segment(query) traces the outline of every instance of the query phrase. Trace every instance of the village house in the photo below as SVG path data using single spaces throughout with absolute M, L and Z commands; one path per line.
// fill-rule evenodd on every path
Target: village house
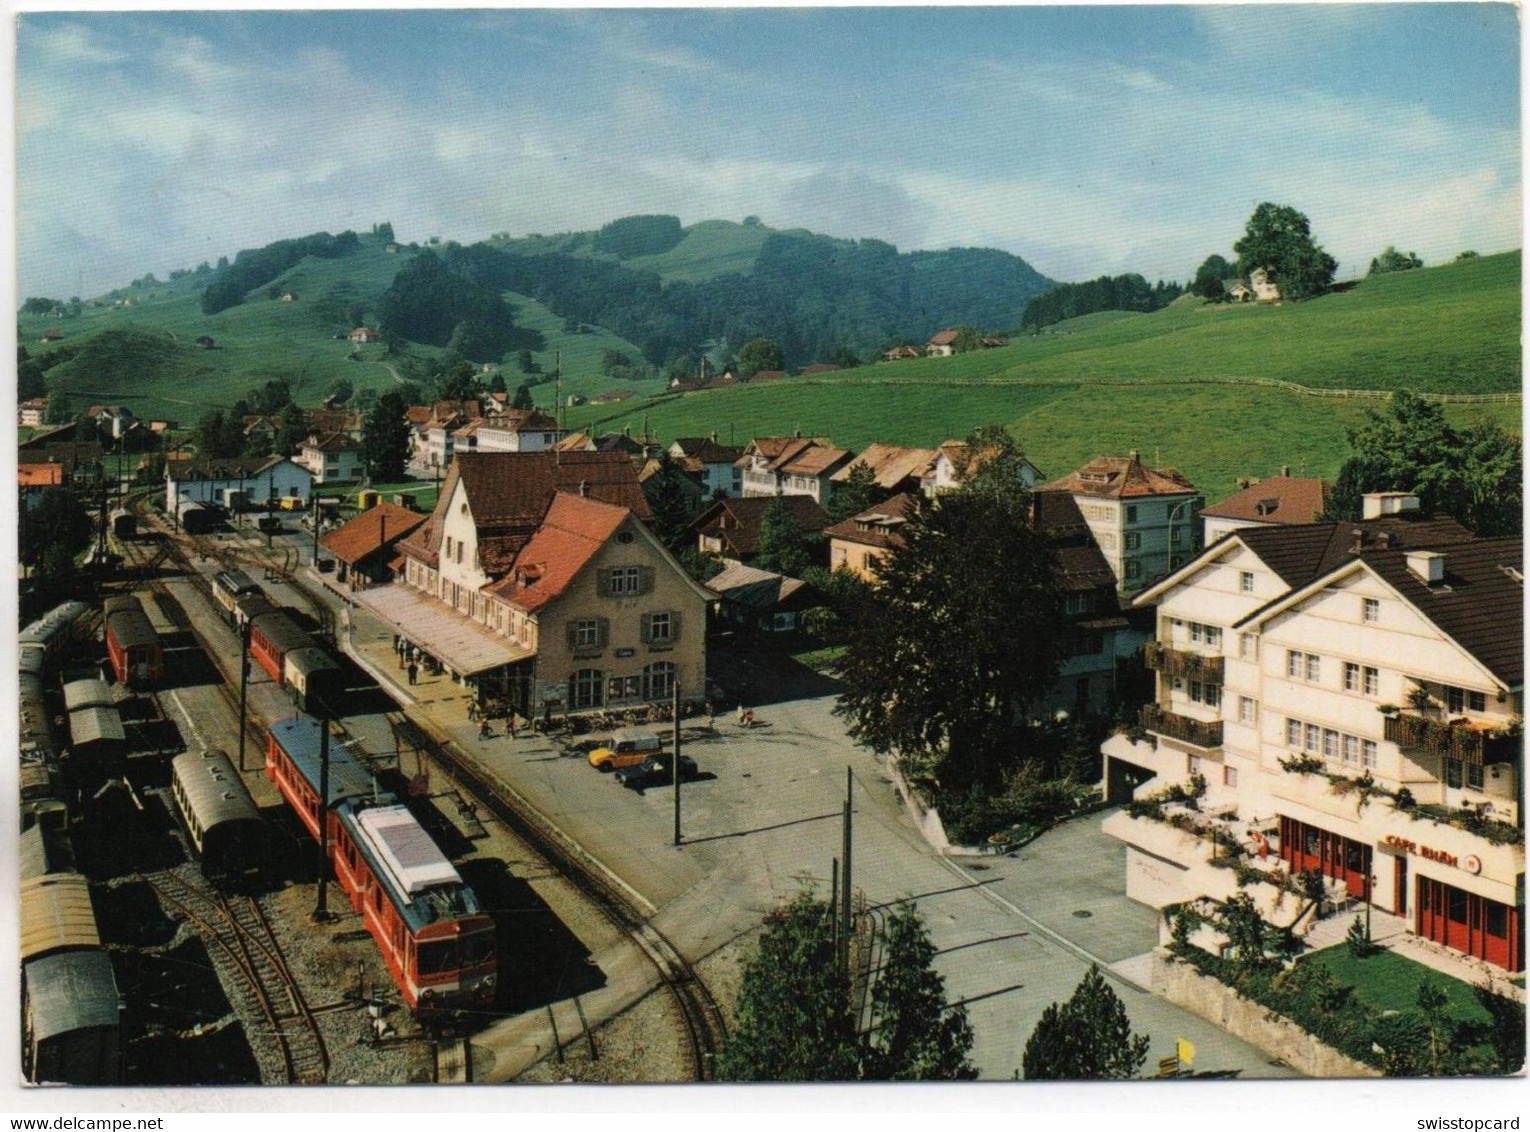
M 883 358 L 888 361 L 894 361 L 924 357 L 923 352 L 915 346 L 903 345 L 884 351 Z
M 956 351 L 955 344 L 960 331 L 952 329 L 946 329 L 937 333 L 928 341 L 925 351 L 926 356 L 936 356 L 945 357 L 954 356 Z
M 834 473 L 830 480 L 838 487 L 848 481 L 860 466 L 870 470 L 877 489 L 884 493 L 918 492 L 925 477 L 930 474 L 938 454 L 937 449 L 873 443 L 847 464 Z
M 43 427 L 45 420 L 48 402 L 46 396 L 27 400 L 19 403 L 17 421 L 19 427 L 34 428 Z
M 45 489 L 64 486 L 64 466 L 58 463 L 22 463 L 17 465 L 18 485 L 24 507 L 28 510 L 34 510 L 43 503 Z
M 1477 539 L 1456 522 L 1368 496 L 1362 522 L 1247 527 L 1235 530 L 1135 598 L 1137 606 L 1157 605 L 1157 637 L 1144 656 L 1157 677 L 1157 694 L 1140 719 L 1149 741 L 1115 735 L 1102 746 L 1111 798 L 1148 793 L 1198 774 L 1206 787 L 1199 809 L 1247 849 L 1259 847 L 1260 867 L 1290 875 L 1310 870 L 1324 877 L 1331 903 L 1368 903 L 1416 935 L 1504 970 L 1522 971 L 1524 840 L 1520 825 L 1523 691 L 1522 544 L 1519 539 Z M 1210 868 L 1210 850 L 1189 834 L 1122 811 L 1106 821 L 1105 830 L 1127 844 L 1127 895 L 1154 906 L 1205 896 L 1225 900 L 1240 882 L 1229 870 Z M 1256 884 L 1253 891 L 1267 916 L 1276 888 Z
M 103 446 L 98 442 L 53 439 L 61 435 L 71 436 L 75 433 L 71 426 L 40 435 L 18 445 L 18 463 L 22 465 L 53 464 L 60 468 L 61 483 L 66 486 L 86 486 L 98 483 L 103 474 Z M 56 473 L 45 473 L 51 477 Z
M 326 435 L 310 435 L 302 445 L 296 460 L 312 473 L 315 484 L 355 481 L 361 479 L 365 471 L 362 446 L 343 433 L 331 433 Z
M 719 445 L 715 431 L 708 437 L 694 437 L 678 438 L 669 445 L 667 452 L 689 474 L 699 477 L 704 489 L 704 498 L 720 492 L 731 498 L 738 498 L 742 493 L 742 469 L 737 465 L 743 454 L 743 448 Z
M 997 452 L 998 448 L 989 448 L 973 453 L 968 442 L 951 439 L 940 444 L 927 472 L 921 478 L 919 489 L 925 496 L 932 497 L 959 488 L 963 481 L 963 476 L 977 470 Z M 1023 455 L 1019 460 L 1019 475 L 1022 486 L 1031 491 L 1042 478 L 1040 470 Z
M 477 423 L 475 441 L 468 449 L 483 452 L 537 452 L 555 448 L 560 440 L 567 434 L 552 417 L 536 409 L 524 410 L 512 410 L 486 417 Z
M 211 460 L 202 458 L 167 461 L 165 471 L 165 512 L 178 517 L 181 507 L 193 502 L 232 508 L 242 492 L 244 501 L 253 506 L 263 506 L 278 499 L 297 498 L 306 506 L 313 496 L 314 475 L 307 467 L 284 457 L 274 455 L 260 460 Z
M 830 501 L 832 489 L 831 476 L 855 456 L 852 452 L 836 448 L 825 438 L 806 438 L 795 436 L 754 438 L 736 463 L 742 472 L 742 494 L 744 498 L 779 495 L 809 495 L 822 505 Z
M 105 430 L 112 439 L 120 439 L 136 422 L 135 416 L 130 409 L 122 406 L 109 406 L 93 405 L 84 414 L 86 420 L 99 429 Z
M 902 545 L 901 531 L 920 504 L 919 498 L 907 493 L 900 493 L 855 515 L 849 519 L 825 528 L 823 532 L 829 541 L 830 569 L 847 570 L 873 582 L 877 575 L 877 566 L 894 548 Z
M 686 533 L 695 535 L 700 552 L 718 555 L 726 561 L 742 561 L 759 554 L 761 526 L 766 512 L 779 498 L 799 531 L 811 535 L 824 531 L 830 524 L 829 518 L 814 498 L 807 496 L 778 496 L 718 500 L 708 507 L 690 523 Z
M 706 588 L 719 599 L 718 621 L 752 632 L 769 634 L 794 632 L 799 629 L 802 614 L 822 603 L 813 589 L 807 582 L 780 574 L 734 563 L 706 583 Z
M 65 338 L 64 332 L 55 328 L 45 330 L 40 341 L 44 343 L 49 343 L 59 341 Z
M 1332 488 L 1330 484 L 1320 479 L 1290 476 L 1290 466 L 1284 466 L 1279 475 L 1255 483 L 1201 512 L 1204 526 L 1203 545 L 1209 545 L 1233 530 L 1252 526 L 1298 524 L 1310 524 L 1320 521 L 1327 507 Z
M 349 332 L 348 339 L 355 344 L 368 344 L 382 341 L 383 337 L 381 331 L 365 327 L 358 327 Z
M 395 545 L 427 521 L 429 517 L 389 502 L 381 502 L 320 537 L 320 544 L 337 560 L 336 581 L 353 586 L 384 583 L 392 580 L 404 563 Z
M 477 453 L 460 455 L 451 467 L 430 520 L 399 544 L 405 564 L 402 584 L 365 591 L 357 597 L 458 677 L 471 678 L 491 694 L 505 696 L 522 715 L 667 701 L 677 680 L 686 699 L 700 699 L 705 689 L 705 613 L 710 595 L 687 575 L 647 529 L 648 509 L 629 460 L 618 453 Z
M 572 432 L 565 435 L 555 446 L 556 451 L 570 452 L 579 451 L 596 451 L 597 447 L 593 439 L 586 432 Z
M 1153 469 L 1142 464 L 1139 451 L 1133 449 L 1127 457 L 1100 457 L 1061 479 L 1035 489 L 1037 493 L 1058 492 L 1072 495 L 1123 591 L 1133 592 L 1180 566 L 1198 550 L 1199 512 L 1205 498 L 1188 479 L 1172 468 Z

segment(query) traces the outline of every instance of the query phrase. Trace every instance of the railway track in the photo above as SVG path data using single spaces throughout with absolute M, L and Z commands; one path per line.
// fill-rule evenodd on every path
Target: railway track
M 652 924 L 635 898 L 595 865 L 523 799 L 499 788 L 469 761 L 412 723 L 411 744 L 449 772 L 549 865 L 568 879 L 607 919 L 632 939 L 654 968 L 676 1006 L 696 1081 L 712 1080 L 715 1057 L 727 1030 L 722 1013 L 711 993 L 684 955 Z M 230 547 L 200 536 L 165 536 L 188 567 L 192 579 L 206 591 L 206 579 L 191 567 L 190 554 L 201 554 L 234 566 L 239 560 Z M 287 573 L 277 571 L 312 611 L 321 625 L 333 625 L 332 611 Z M 233 697 L 232 687 L 226 682 L 220 686 L 226 696 Z
M 632 939 L 656 970 L 677 1007 L 691 1054 L 696 1081 L 712 1080 L 717 1050 L 727 1033 L 723 1015 L 711 993 L 682 953 L 650 922 L 635 900 L 557 833 L 524 801 L 500 789 L 469 762 L 421 731 L 430 754 L 538 854 L 577 887 L 608 919 Z
M 228 897 L 171 869 L 147 875 L 138 874 L 138 879 L 150 885 L 164 903 L 184 917 L 222 955 L 265 1024 L 264 1028 L 280 1052 L 285 1080 L 263 1083 L 322 1084 L 328 1080 L 329 1057 L 319 1025 L 286 961 L 281 948 L 259 902 L 252 896 Z

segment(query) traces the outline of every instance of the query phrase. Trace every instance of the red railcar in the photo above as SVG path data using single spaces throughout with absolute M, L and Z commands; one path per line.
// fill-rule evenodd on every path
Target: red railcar
M 160 638 L 136 597 L 118 596 L 107 600 L 103 607 L 108 655 L 116 680 L 127 687 L 140 688 L 162 678 L 164 673 L 164 650 Z
M 250 620 L 250 650 L 252 656 L 277 684 L 286 684 L 285 663 L 288 652 L 313 647 L 314 642 L 309 634 L 303 630 L 281 609 L 272 610 L 252 616 Z
M 493 1003 L 497 961 L 493 920 L 481 910 L 474 893 L 414 817 L 393 795 L 378 791 L 371 776 L 345 747 L 330 747 L 329 804 L 326 819 L 336 879 L 376 943 L 406 1003 L 423 1016 L 468 1018 L 486 1012 Z M 273 725 L 268 734 L 266 772 L 313 837 L 319 835 L 320 721 L 300 715 Z

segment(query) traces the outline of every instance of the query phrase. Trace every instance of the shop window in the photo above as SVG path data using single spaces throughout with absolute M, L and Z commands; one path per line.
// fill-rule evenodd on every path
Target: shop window
M 1448 910 L 1447 915 L 1451 921 L 1464 924 L 1467 922 L 1467 894 L 1464 890 L 1452 887 L 1447 887 Z
M 652 700 L 663 699 L 672 695 L 675 676 L 675 665 L 668 662 L 658 662 L 645 667 L 643 677 L 646 687 L 645 698 Z
M 1309 826 L 1304 826 L 1305 855 L 1316 858 L 1321 857 L 1320 834 L 1316 828 Z
M 570 676 L 569 684 L 570 692 L 570 704 L 573 709 L 580 709 L 602 706 L 602 694 L 604 683 L 603 673 L 598 670 L 578 670 Z
M 1497 938 L 1506 939 L 1508 934 L 1508 911 L 1506 906 L 1497 901 L 1483 901 L 1485 912 L 1485 922 L 1484 927 L 1487 934 Z

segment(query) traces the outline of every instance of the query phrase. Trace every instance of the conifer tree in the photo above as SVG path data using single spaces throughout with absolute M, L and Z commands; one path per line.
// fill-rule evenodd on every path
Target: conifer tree
M 1132 1035 L 1124 1005 L 1104 979 L 1097 965 L 1092 965 L 1074 993 L 1066 1002 L 1049 1004 L 1028 1041 L 1023 1056 L 1023 1074 L 1026 1080 L 1122 1080 L 1136 1077 L 1146 1058 L 1150 1040 L 1147 1035 Z

